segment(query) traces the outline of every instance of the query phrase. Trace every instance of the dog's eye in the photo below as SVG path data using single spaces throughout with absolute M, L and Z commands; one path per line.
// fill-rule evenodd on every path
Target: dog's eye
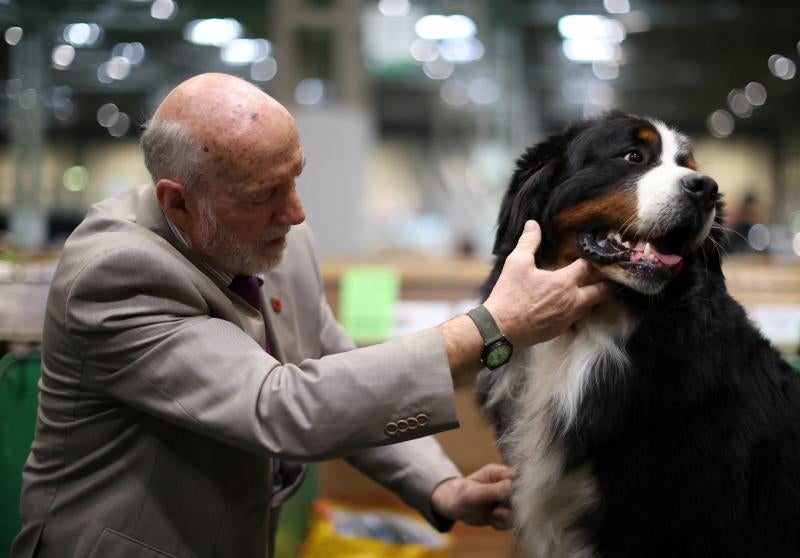
M 640 151 L 636 150 L 632 150 L 627 152 L 622 157 L 627 161 L 634 163 L 640 163 L 644 162 L 644 156 Z

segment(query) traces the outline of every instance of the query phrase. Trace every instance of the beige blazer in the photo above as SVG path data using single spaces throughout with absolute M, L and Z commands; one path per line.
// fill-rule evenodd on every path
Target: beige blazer
M 279 506 L 303 476 L 299 463 L 348 456 L 353 464 L 435 522 L 429 503 L 430 492 L 441 480 L 460 474 L 430 435 L 458 425 L 445 347 L 436 329 L 355 351 L 326 303 L 316 258 L 307 228 L 293 227 L 283 262 L 266 275 L 262 295 L 274 356 L 264 352 L 265 317 L 214 278 L 171 233 L 156 200 L 153 186 L 143 186 L 93 206 L 66 244 L 51 287 L 44 330 L 40 404 L 35 440 L 24 470 L 21 504 L 23 527 L 12 548 L 12 558 L 129 557 L 262 557 L 270 555 Z M 281 469 L 284 489 L 273 488 L 273 458 L 288 461 Z M 271 306 L 272 297 L 283 303 L 279 314 Z

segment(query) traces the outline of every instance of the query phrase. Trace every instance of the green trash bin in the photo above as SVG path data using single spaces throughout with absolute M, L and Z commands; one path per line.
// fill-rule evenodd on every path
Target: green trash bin
M 19 502 L 22 469 L 29 453 L 35 430 L 38 394 L 38 381 L 41 373 L 39 349 L 8 353 L 0 359 L 0 480 L 0 556 L 7 556 L 13 539 L 20 529 Z

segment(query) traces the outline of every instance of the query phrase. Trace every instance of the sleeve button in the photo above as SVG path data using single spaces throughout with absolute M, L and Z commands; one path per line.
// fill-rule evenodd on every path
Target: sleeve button
M 427 425 L 429 421 L 429 417 L 425 413 L 421 413 L 416 416 L 417 423 L 418 421 L 419 426 L 423 427 Z
M 409 428 L 408 422 L 402 419 L 397 421 L 397 430 L 400 432 L 404 432 L 408 430 Z
M 414 430 L 419 427 L 419 422 L 416 417 L 409 417 L 407 420 L 408 428 L 412 430 Z
M 392 436 L 398 433 L 398 426 L 397 424 L 393 422 L 388 422 L 390 423 L 387 423 L 384 430 L 387 435 Z

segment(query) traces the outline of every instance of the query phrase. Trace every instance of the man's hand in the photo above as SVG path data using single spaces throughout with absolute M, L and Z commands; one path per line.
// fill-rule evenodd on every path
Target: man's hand
M 500 329 L 515 346 L 523 347 L 548 340 L 564 332 L 592 306 L 607 299 L 611 292 L 611 285 L 606 282 L 599 282 L 600 278 L 588 261 L 580 259 L 561 269 L 554 271 L 541 270 L 536 267 L 534 255 L 541 242 L 541 231 L 536 221 L 528 221 L 516 247 L 506 259 L 501 275 L 484 305 L 491 313 Z
M 435 489 L 431 497 L 433 509 L 442 516 L 472 525 L 491 525 L 496 529 L 509 529 L 511 513 L 508 503 L 512 488 L 513 468 L 498 464 L 488 464 L 465 478 L 455 478 L 444 481 Z

